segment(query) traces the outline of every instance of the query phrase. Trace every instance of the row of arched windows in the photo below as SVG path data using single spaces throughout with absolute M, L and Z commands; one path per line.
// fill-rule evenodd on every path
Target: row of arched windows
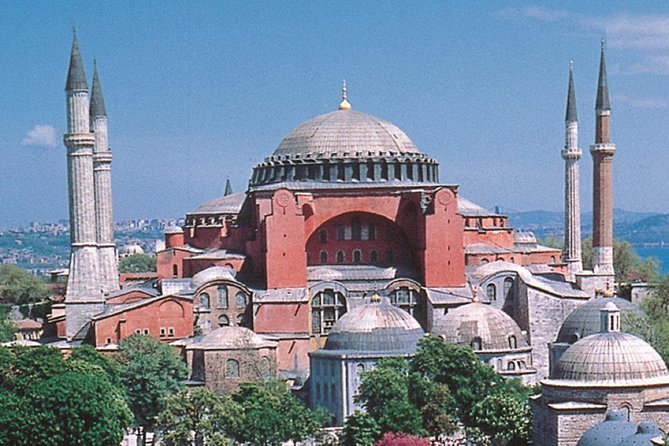
M 486 295 L 489 301 L 494 301 L 498 299 L 497 290 L 497 286 L 493 283 L 489 283 L 486 287 Z M 513 286 L 514 282 L 513 278 L 508 277 L 504 279 L 503 290 L 503 294 L 502 299 L 506 299 L 506 298 L 510 297 L 510 293 Z
M 478 351 L 483 349 L 483 343 L 481 338 L 479 337 L 474 337 L 471 342 L 470 345 L 473 350 Z M 517 339 L 515 335 L 511 335 L 509 336 L 508 337 L 508 341 L 509 349 L 513 350 L 518 348 L 517 345 Z
M 226 363 L 225 372 L 225 378 L 235 379 L 241 377 L 240 368 L 240 364 L 238 360 L 232 359 L 227 359 Z M 270 360 L 266 356 L 262 356 L 257 365 L 258 373 L 259 377 L 265 380 L 271 378 L 271 367 Z
M 357 264 L 362 264 L 363 262 L 371 264 L 380 264 L 380 257 L 377 251 L 373 249 L 369 251 L 367 257 L 363 256 L 363 252 L 359 248 L 352 251 L 350 258 L 352 263 Z M 347 262 L 347 256 L 345 250 L 337 250 L 335 253 L 334 259 L 336 263 L 342 264 Z M 392 264 L 395 260 L 395 256 L 393 250 L 386 250 L 384 261 L 385 264 Z M 324 251 L 320 251 L 319 258 L 320 264 L 330 264 L 330 258 L 328 252 L 323 250 Z
M 216 308 L 221 309 L 228 309 L 229 307 L 228 291 L 227 287 L 222 285 L 217 287 L 216 292 Z M 242 291 L 240 291 L 235 294 L 235 308 L 240 309 L 245 309 L 249 301 L 248 295 Z M 208 292 L 204 292 L 200 294 L 199 299 L 200 307 L 207 310 L 211 308 L 211 298 Z

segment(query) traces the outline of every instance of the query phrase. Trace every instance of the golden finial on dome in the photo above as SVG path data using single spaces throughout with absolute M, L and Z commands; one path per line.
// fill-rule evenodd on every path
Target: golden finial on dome
M 606 289 L 603 292 L 603 296 L 606 297 L 610 298 L 615 296 L 615 294 L 614 290 L 612 290 L 609 282 L 607 281 L 606 285 Z
M 373 294 L 370 299 L 370 302 L 377 303 L 381 302 L 381 297 L 376 290 L 375 290 Z
M 352 105 L 348 102 L 347 97 L 347 91 L 346 82 L 347 81 L 343 80 L 342 85 L 342 100 L 338 108 L 340 110 L 350 110 Z

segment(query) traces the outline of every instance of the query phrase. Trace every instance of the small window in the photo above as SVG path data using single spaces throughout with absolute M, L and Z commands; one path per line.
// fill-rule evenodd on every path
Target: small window
M 230 325 L 229 318 L 225 315 L 221 315 L 218 317 L 218 321 L 219 327 L 229 326 Z
M 375 250 L 371 250 L 369 255 L 369 259 L 371 264 L 376 264 L 378 261 L 378 255 L 376 251 Z
M 144 329 L 144 335 L 149 335 L 149 329 Z
M 160 331 L 160 336 L 163 337 L 165 336 L 166 332 L 165 328 L 161 327 L 159 333 Z
M 209 310 L 210 308 L 210 298 L 209 294 L 205 292 L 200 295 L 200 307 L 204 309 Z
M 337 263 L 344 263 L 345 259 L 345 255 L 343 251 L 342 250 L 338 250 L 340 251 L 337 251 L 336 256 Z
M 178 267 L 175 263 L 172 268 L 172 274 L 174 278 L 178 277 Z
M 368 227 L 368 240 L 376 240 L 376 225 L 374 224 L 370 224 Z
M 510 350 L 511 349 L 517 349 L 517 340 L 515 336 L 513 335 L 512 335 L 508 338 Z
M 321 251 L 320 254 L 320 263 L 323 264 L 327 264 L 328 260 L 328 255 L 326 251 Z
M 338 225 L 336 228 L 337 240 L 340 241 L 341 241 L 345 240 L 345 226 L 341 225 Z
M 136 329 L 135 332 L 135 334 L 142 334 L 142 330 L 140 329 Z
M 175 335 L 175 331 L 173 327 L 169 327 L 171 328 L 168 328 L 168 334 L 169 336 L 173 336 Z
M 485 258 L 481 259 L 480 263 L 481 265 L 488 264 L 489 262 L 489 260 Z
M 486 294 L 489 301 L 493 301 L 496 300 L 496 285 L 491 283 L 486 286 Z
M 360 262 L 361 264 L 362 255 L 360 250 L 354 250 L 353 253 L 353 263 L 359 264 Z
M 245 309 L 248 302 L 246 294 L 240 291 L 235 296 L 236 308 L 239 309 Z
M 225 374 L 226 378 L 239 378 L 240 374 L 239 362 L 233 359 L 228 359 L 226 362 L 226 372 Z
M 513 361 L 509 361 L 507 364 L 507 370 L 510 371 L 514 371 L 516 367 L 514 362 Z
M 513 285 L 513 279 L 509 277 L 506 277 L 504 281 L 504 298 L 507 299 L 511 298 L 511 292 Z
M 555 256 L 551 256 L 550 258 L 550 262 L 551 264 L 555 264 L 556 262 L 556 258 Z
M 225 285 L 221 285 L 217 287 L 217 308 L 222 309 L 227 309 L 228 307 L 228 291 L 226 286 Z
M 328 234 L 326 229 L 321 229 L 319 232 L 320 243 L 327 243 L 328 241 Z
M 351 225 L 352 236 L 352 240 L 361 240 L 361 222 L 359 218 L 355 216 L 352 220 Z
M 106 343 L 107 345 L 112 343 L 112 338 L 106 338 Z
M 482 341 L 480 337 L 475 337 L 471 342 L 471 348 L 476 351 L 478 351 L 482 349 Z
M 243 313 L 237 315 L 236 322 L 237 326 L 245 326 L 245 314 Z

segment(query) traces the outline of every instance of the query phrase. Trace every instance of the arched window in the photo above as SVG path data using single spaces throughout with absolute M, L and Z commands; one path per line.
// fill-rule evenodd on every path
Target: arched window
M 341 225 L 338 225 L 336 228 L 337 240 L 340 241 L 341 241 L 345 240 L 345 226 Z
M 311 301 L 312 323 L 312 334 L 327 334 L 336 321 L 346 312 L 346 306 L 344 298 L 342 294 L 331 289 L 327 289 L 317 293 Z
M 343 251 L 342 250 L 338 250 L 336 254 L 336 259 L 337 263 L 344 263 L 345 259 L 345 256 Z
M 328 260 L 328 255 L 326 251 L 321 251 L 320 254 L 320 263 L 323 264 L 327 264 Z
M 236 322 L 237 326 L 241 326 L 240 327 L 247 325 L 245 323 L 246 318 L 244 313 L 241 313 L 237 315 Z
M 481 258 L 480 264 L 482 265 L 487 264 L 489 263 L 488 259 L 484 258 L 482 260 Z
M 271 377 L 271 366 L 270 361 L 267 357 L 263 356 L 260 360 L 258 366 L 260 378 L 266 381 L 270 379 Z
M 353 251 L 353 263 L 357 263 L 355 264 L 361 263 L 362 257 L 361 251 L 356 249 L 356 250 Z
M 482 341 L 480 337 L 475 337 L 471 342 L 471 348 L 476 351 L 481 350 L 482 348 Z
M 416 307 L 418 306 L 418 295 L 417 291 L 411 288 L 405 287 L 401 287 L 394 290 L 390 293 L 389 298 L 391 304 L 402 309 L 412 315 L 414 315 L 416 311 Z
M 358 217 L 354 217 L 351 222 L 352 240 L 361 240 L 361 222 L 359 218 Z
M 228 291 L 226 286 L 222 285 L 217 287 L 217 308 L 222 309 L 227 309 L 228 307 Z
M 496 300 L 496 288 L 495 284 L 491 283 L 486 286 L 486 294 L 489 301 L 493 301 Z
M 508 339 L 510 349 L 516 349 L 517 347 L 517 340 L 515 336 L 514 335 L 510 335 Z
M 515 370 L 515 363 L 513 361 L 509 361 L 507 364 L 507 369 L 508 371 L 512 371 Z
M 178 267 L 176 264 L 172 266 L 172 273 L 173 277 L 178 277 Z
M 511 296 L 511 292 L 513 285 L 514 282 L 512 278 L 508 277 L 504 279 L 504 298 L 508 300 Z
M 321 229 L 319 232 L 320 243 L 327 243 L 328 241 L 328 234 L 326 229 Z
M 218 321 L 219 327 L 229 326 L 230 324 L 229 318 L 225 315 L 221 315 L 218 317 Z
M 550 263 L 553 264 L 556 262 L 556 258 L 555 256 L 551 256 L 550 259 Z
M 503 363 L 502 359 L 497 359 L 497 365 L 496 369 L 499 371 L 502 371 L 503 367 Z
M 238 309 L 245 309 L 248 302 L 247 296 L 245 293 L 240 291 L 240 292 L 236 293 L 235 297 L 236 307 Z
M 375 250 L 371 250 L 369 256 L 369 260 L 371 264 L 376 264 L 378 261 L 378 255 L 376 251 Z
M 374 224 L 369 224 L 368 229 L 368 240 L 376 240 L 376 225 Z
M 239 362 L 233 359 L 228 359 L 226 362 L 226 368 L 225 377 L 228 378 L 238 378 L 240 377 L 240 373 Z
M 209 310 L 210 308 L 210 297 L 208 293 L 205 292 L 200 294 L 200 307 L 203 309 Z

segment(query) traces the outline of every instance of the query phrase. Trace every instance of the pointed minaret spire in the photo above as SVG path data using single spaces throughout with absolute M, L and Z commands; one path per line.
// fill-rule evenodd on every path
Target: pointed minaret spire
M 92 85 L 91 89 L 90 110 L 90 117 L 107 116 L 101 85 L 99 79 L 96 60 L 94 60 L 94 71 Z
M 582 153 L 578 146 L 578 125 L 573 74 L 573 60 L 570 65 L 565 124 L 565 145 L 562 151 L 562 157 L 565 161 L 565 235 L 563 255 L 563 260 L 567 265 L 567 281 L 575 282 L 577 273 L 582 271 L 580 208 L 580 186 L 579 163 Z
M 230 180 L 228 177 L 226 180 L 225 191 L 224 196 L 232 195 L 233 191 Z
M 607 80 L 605 57 L 605 42 L 602 38 L 601 45 L 600 66 L 599 75 L 597 95 L 596 104 L 596 111 L 610 111 L 610 107 L 609 94 Z
M 350 110 L 352 105 L 348 102 L 347 97 L 347 89 L 346 82 L 347 81 L 343 80 L 342 85 L 342 100 L 338 108 L 340 110 Z
M 614 274 L 613 261 L 613 185 L 612 162 L 616 147 L 611 142 L 610 133 L 611 112 L 606 71 L 605 56 L 605 44 L 602 40 L 598 86 L 595 110 L 596 118 L 595 142 L 590 148 L 593 159 L 593 247 L 592 260 L 594 274 L 600 277 L 600 282 L 613 281 Z
M 87 82 L 77 38 L 76 29 L 73 29 L 73 40 L 70 59 L 70 63 L 65 87 L 66 91 L 88 90 Z

